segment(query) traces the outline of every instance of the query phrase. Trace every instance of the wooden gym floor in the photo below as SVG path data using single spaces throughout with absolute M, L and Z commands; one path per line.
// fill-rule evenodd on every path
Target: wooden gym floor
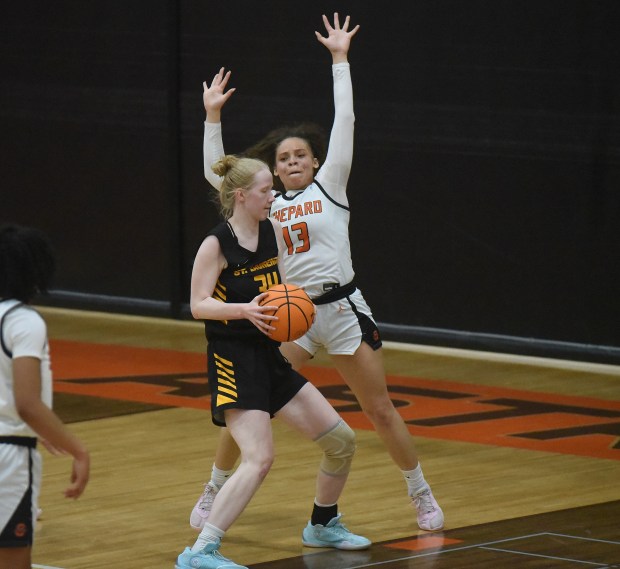
M 254 569 L 463 568 L 494 569 L 501 566 L 524 568 L 620 567 L 620 367 L 517 357 L 387 343 L 384 354 L 391 396 L 413 433 L 425 474 L 446 514 L 445 531 L 431 534 L 418 530 L 401 475 L 324 354 L 303 370 L 357 431 L 358 451 L 339 507 L 349 528 L 374 540 L 369 551 L 344 552 L 303 548 L 299 537 L 311 511 L 315 475 L 320 456 L 315 446 L 273 421 L 277 457 L 273 469 L 245 512 L 226 535 L 221 553 Z M 71 429 L 85 440 L 92 452 L 92 479 L 80 501 L 66 501 L 61 494 L 69 478 L 70 460 L 44 454 L 44 474 L 41 504 L 43 511 L 35 539 L 34 567 L 38 569 L 119 569 L 173 568 L 177 554 L 197 536 L 188 524 L 188 515 L 209 474 L 218 431 L 210 422 L 202 326 L 198 323 L 40 308 L 48 323 L 55 383 L 55 408 Z

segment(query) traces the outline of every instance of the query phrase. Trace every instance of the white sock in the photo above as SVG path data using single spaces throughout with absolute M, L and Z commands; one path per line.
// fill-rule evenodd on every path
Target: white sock
M 211 482 L 219 491 L 229 477 L 234 473 L 234 469 L 228 470 L 222 470 L 218 468 L 213 463 L 210 483 Z
M 408 488 L 408 492 L 409 496 L 414 496 L 425 490 L 430 487 L 425 480 L 420 463 L 418 465 L 415 469 L 408 471 L 402 471 Z
M 219 543 L 225 534 L 224 531 L 206 522 L 191 550 L 193 553 L 198 552 L 205 548 L 209 543 Z

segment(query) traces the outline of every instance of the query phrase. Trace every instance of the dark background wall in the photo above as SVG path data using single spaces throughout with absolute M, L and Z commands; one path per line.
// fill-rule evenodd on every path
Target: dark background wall
M 202 80 L 210 81 L 221 65 L 231 69 L 237 91 L 224 110 L 224 135 L 227 152 L 241 151 L 273 127 L 287 121 L 314 120 L 329 128 L 333 116 L 330 55 L 313 34 L 323 30 L 320 14 L 349 13 L 362 27 L 350 49 L 356 114 L 355 157 L 349 187 L 352 215 L 351 236 L 357 279 L 387 339 L 620 363 L 620 64 L 620 4 L 615 0 L 420 0 L 393 7 L 385 3 L 339 2 L 234 2 L 143 0 L 74 3 L 61 0 L 53 3 L 17 2 L 5 7 L 0 24 L 0 141 L 1 181 L 0 219 L 38 226 L 50 233 L 59 254 L 59 270 L 50 304 L 185 318 L 193 254 L 218 215 L 202 173 Z

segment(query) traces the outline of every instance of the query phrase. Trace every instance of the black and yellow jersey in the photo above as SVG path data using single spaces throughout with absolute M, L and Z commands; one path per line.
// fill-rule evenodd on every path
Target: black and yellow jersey
M 217 237 L 228 266 L 220 274 L 212 297 L 226 303 L 248 303 L 259 294 L 266 291 L 272 286 L 281 282 L 278 266 L 278 247 L 273 225 L 269 219 L 259 222 L 259 234 L 257 251 L 249 251 L 240 245 L 231 225 L 227 222 L 220 223 L 208 234 Z M 239 320 L 205 320 L 205 332 L 208 340 L 219 338 L 259 338 L 264 339 L 268 338 L 247 319 Z

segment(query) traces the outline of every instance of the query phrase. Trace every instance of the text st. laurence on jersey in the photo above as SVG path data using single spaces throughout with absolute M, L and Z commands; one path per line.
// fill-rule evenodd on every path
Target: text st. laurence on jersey
M 219 223 L 209 234 L 218 239 L 223 254 L 227 262 L 227 267 L 221 272 L 212 296 L 217 300 L 228 303 L 248 303 L 259 294 L 266 291 L 272 286 L 281 282 L 278 266 L 278 247 L 273 225 L 269 219 L 259 222 L 259 236 L 257 250 L 253 252 L 242 247 L 228 222 Z M 207 340 L 222 338 L 257 338 L 266 339 L 265 335 L 256 328 L 253 323 L 246 319 L 221 321 L 217 320 L 205 320 L 205 331 Z

